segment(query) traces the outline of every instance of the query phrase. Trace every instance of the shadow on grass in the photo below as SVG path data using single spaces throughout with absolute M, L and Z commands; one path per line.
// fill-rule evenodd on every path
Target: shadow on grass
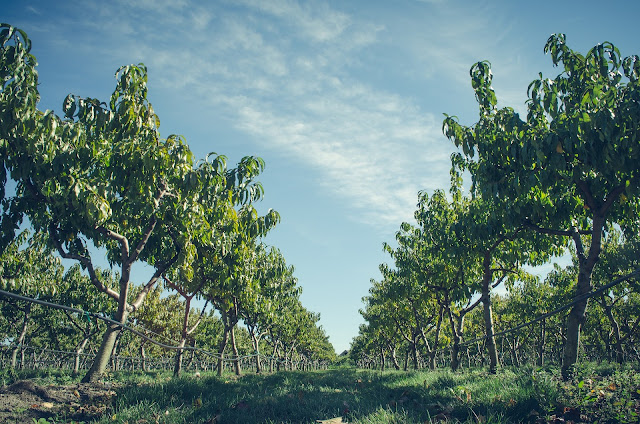
M 282 372 L 270 375 L 247 375 L 240 378 L 224 377 L 183 378 L 148 384 L 128 386 L 119 390 L 115 407 L 116 419 L 132 422 L 154 418 L 156 422 L 221 423 L 309 423 L 341 416 L 349 422 L 380 422 L 367 419 L 383 411 L 403 417 L 403 422 L 428 422 L 435 417 L 452 422 L 474 420 L 477 415 L 495 415 L 507 418 L 506 422 L 523 422 L 531 417 L 530 411 L 536 411 L 541 408 L 534 389 L 526 390 L 527 381 L 510 382 L 520 386 L 511 394 L 505 390 L 499 376 L 472 374 L 455 374 L 443 371 L 407 373 L 397 372 L 377 372 L 342 368 L 334 370 L 315 372 Z M 493 395 L 482 391 L 492 391 L 494 386 L 500 391 Z M 472 387 L 480 379 L 486 386 Z

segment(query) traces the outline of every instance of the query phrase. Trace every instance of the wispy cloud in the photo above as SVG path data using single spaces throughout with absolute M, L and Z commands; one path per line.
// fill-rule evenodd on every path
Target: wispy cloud
M 382 43 L 381 37 L 398 36 L 378 22 L 368 21 L 332 8 L 321 2 L 299 2 L 291 0 L 263 1 L 253 0 L 233 1 L 233 7 L 205 6 L 183 0 L 158 2 L 78 3 L 75 24 L 93 32 L 91 45 L 120 61 L 138 55 L 133 61 L 144 61 L 150 69 L 150 79 L 161 82 L 164 96 L 195 96 L 213 111 L 223 113 L 235 127 L 284 155 L 308 164 L 322 175 L 323 189 L 338 196 L 348 205 L 354 218 L 374 225 L 396 228 L 400 221 L 411 219 L 419 190 L 448 186 L 450 146 L 441 134 L 439 119 L 423 110 L 415 100 L 395 93 L 392 88 L 376 88 L 364 78 L 370 65 L 357 59 Z M 460 60 L 449 54 L 450 44 L 427 47 L 428 61 L 437 61 L 440 69 L 458 69 Z M 100 20 L 87 20 L 87 14 L 102 16 Z M 449 44 L 458 35 L 450 31 Z

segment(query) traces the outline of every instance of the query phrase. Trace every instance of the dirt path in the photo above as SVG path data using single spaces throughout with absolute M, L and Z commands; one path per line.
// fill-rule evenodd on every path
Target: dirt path
M 65 421 L 89 421 L 101 417 L 108 409 L 115 394 L 112 386 L 103 384 L 75 384 L 67 386 L 60 386 L 56 385 L 42 386 L 36 384 L 30 380 L 20 380 L 8 386 L 0 387 L 0 423 L 32 423 L 40 418 L 53 418 Z

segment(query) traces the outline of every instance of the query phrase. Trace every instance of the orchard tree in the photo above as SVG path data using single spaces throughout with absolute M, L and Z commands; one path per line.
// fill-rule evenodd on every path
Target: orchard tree
M 430 196 L 425 192 L 419 192 L 417 209 L 414 215 L 420 229 L 416 235 L 419 240 L 419 265 L 422 269 L 424 277 L 423 283 L 433 292 L 443 307 L 444 318 L 448 318 L 452 340 L 450 365 L 453 371 L 459 368 L 460 360 L 459 356 L 464 334 L 465 316 L 479 305 L 482 299 L 473 300 L 473 294 L 479 291 L 483 273 L 477 258 L 469 254 L 469 248 L 466 236 L 467 228 L 461 224 L 462 217 L 468 215 L 469 199 L 463 197 L 460 188 L 461 180 L 456 172 L 452 173 L 451 201 L 443 190 L 437 190 Z
M 167 296 L 163 296 L 165 289 L 162 285 L 156 285 L 149 292 L 143 304 L 132 314 L 130 318 L 132 325 L 145 334 L 152 340 L 163 343 L 174 345 L 181 331 L 182 318 L 184 311 L 184 304 L 181 300 L 179 295 L 171 294 Z M 162 356 L 166 351 L 157 345 L 146 339 L 139 339 L 137 349 L 142 359 L 142 367 L 143 371 L 147 371 L 147 357 Z M 140 289 L 136 286 L 136 290 Z
M 607 332 L 602 340 L 607 349 L 612 349 L 611 358 L 620 363 L 624 362 L 625 352 L 624 345 L 633 339 L 635 331 L 627 331 L 633 328 L 637 331 L 640 320 L 638 305 L 640 298 L 640 290 L 633 285 L 638 281 L 624 281 L 619 284 L 593 298 L 602 311 L 604 324 L 596 327 Z M 636 270 L 640 267 L 640 245 L 632 238 L 625 238 L 623 234 L 614 228 L 609 231 L 604 241 L 599 266 L 594 270 L 593 279 L 593 285 L 595 289 L 603 286 Z M 633 323 L 630 325 L 622 325 L 627 323 Z
M 225 329 L 219 348 L 219 364 L 218 373 L 222 372 L 223 356 L 226 345 L 230 341 L 235 358 L 233 362 L 236 374 L 240 374 L 239 362 L 234 330 L 241 317 L 242 303 L 247 296 L 252 297 L 257 290 L 257 279 L 253 279 L 257 238 L 264 236 L 281 219 L 276 211 L 270 210 L 261 217 L 251 203 L 243 204 L 238 210 L 228 206 L 222 215 L 217 218 L 224 237 L 219 245 L 199 245 L 198 259 L 194 264 L 194 278 L 202 282 L 202 294 L 220 313 Z
M 38 297 L 44 300 L 50 300 L 60 288 L 64 270 L 58 258 L 53 256 L 50 250 L 46 245 L 46 235 L 39 233 L 29 239 L 29 231 L 25 230 L 9 243 L 0 256 L 0 289 L 29 297 Z M 41 306 L 28 302 L 14 300 L 1 297 L 10 304 L 3 305 L 3 315 L 14 318 L 13 323 L 7 327 L 13 330 L 15 334 L 7 335 L 12 341 L 11 365 L 14 369 L 17 364 L 17 355 L 23 349 L 29 326 L 34 324 L 34 315 L 36 311 L 41 315 L 47 313 Z M 10 305 L 13 310 L 11 314 L 6 308 Z
M 158 132 L 159 120 L 147 98 L 147 72 L 143 65 L 122 67 L 116 73 L 117 85 L 108 105 L 97 100 L 69 95 L 63 105 L 64 119 L 49 111 L 42 112 L 36 108 L 39 99 L 35 57 L 30 54 L 30 42 L 24 32 L 3 23 L 0 28 L 2 90 L 0 94 L 0 146 L 4 168 L 16 182 L 16 194 L 4 200 L 2 227 L 5 241 L 10 240 L 25 215 L 35 230 L 48 232 L 52 244 L 63 258 L 77 261 L 87 272 L 93 285 L 116 302 L 117 310 L 114 319 L 124 325 L 129 314 L 139 308 L 147 294 L 162 275 L 173 266 L 179 266 L 188 273 L 196 251 L 191 240 L 196 237 L 207 239 L 206 222 L 194 197 L 201 187 L 199 176 L 193 169 L 193 156 L 182 138 L 174 135 L 162 140 Z M 116 324 L 109 324 L 95 360 L 83 381 L 96 381 L 104 372 L 121 327 Z M 96 270 L 92 246 L 106 251 L 109 262 L 118 267 L 119 279 L 117 286 L 109 286 Z M 130 295 L 132 265 L 139 261 L 149 264 L 155 271 L 133 299 Z
M 480 120 L 472 127 L 461 126 L 454 117 L 446 116 L 443 127 L 445 133 L 473 164 L 471 168 L 473 182 L 486 196 L 511 201 L 523 224 L 541 233 L 572 240 L 579 265 L 575 296 L 584 296 L 591 291 L 593 270 L 599 258 L 603 236 L 607 226 L 617 223 L 637 227 L 640 205 L 640 141 L 640 59 L 634 55 L 623 59 L 615 46 L 608 42 L 595 46 L 585 56 L 570 49 L 563 34 L 551 36 L 545 46 L 545 52 L 550 53 L 553 64 L 562 66 L 562 72 L 554 79 L 538 78 L 529 85 L 528 113 L 525 121 L 511 108 L 498 109 L 496 95 L 491 85 L 492 77 L 489 62 L 478 62 L 471 69 L 472 84 L 480 109 Z M 585 318 L 587 299 L 582 297 L 572 308 L 568 318 L 562 372 L 565 378 L 570 375 L 577 358 L 581 326 Z
M 384 277 L 389 276 L 392 283 L 391 292 L 386 296 L 392 299 L 397 299 L 407 303 L 408 310 L 410 317 L 400 321 L 397 325 L 413 322 L 414 328 L 413 332 L 423 343 L 429 358 L 429 365 L 431 369 L 435 368 L 435 357 L 437 352 L 445 309 L 442 291 L 439 286 L 448 264 L 438 262 L 425 245 L 426 238 L 420 229 L 406 223 L 402 223 L 401 230 L 396 233 L 397 248 L 393 249 L 385 243 L 382 247 L 394 258 L 395 270 L 390 270 L 385 266 L 381 266 L 380 270 Z M 417 345 L 412 341 L 407 340 L 410 344 L 414 358 L 414 367 L 417 361 L 416 352 Z M 433 333 L 433 338 L 429 341 L 428 333 Z
M 100 313 L 106 316 L 111 316 L 115 311 L 115 305 L 92 285 L 88 276 L 82 272 L 80 265 L 75 264 L 65 272 L 59 291 L 53 299 L 56 303 L 94 313 Z M 64 310 L 69 324 L 74 331 L 73 344 L 64 350 L 73 348 L 74 354 L 73 374 L 79 374 L 80 357 L 90 342 L 98 332 L 104 332 L 104 326 L 102 320 L 91 318 L 88 314 L 74 313 Z M 103 281 L 108 282 L 112 286 L 116 284 L 119 279 L 108 270 L 97 270 Z M 56 327 L 56 331 L 61 330 Z
M 369 289 L 370 295 L 362 299 L 365 305 L 365 307 L 359 311 L 366 323 L 360 326 L 359 336 L 366 339 L 367 346 L 366 350 L 374 355 L 379 355 L 381 370 L 385 369 L 385 358 L 388 354 L 395 369 L 399 370 L 400 366 L 397 359 L 397 348 L 403 342 L 402 337 L 397 330 L 394 318 L 395 309 L 390 306 L 390 302 L 379 295 L 379 288 L 382 283 L 372 281 L 372 288 Z
M 260 343 L 275 323 L 278 314 L 282 311 L 292 307 L 301 294 L 301 288 L 297 286 L 297 280 L 293 275 L 294 270 L 293 266 L 288 266 L 281 252 L 275 248 L 268 249 L 263 243 L 257 245 L 253 259 L 254 263 L 247 271 L 251 272 L 250 276 L 254 281 L 253 290 L 243 290 L 240 314 L 251 338 L 254 348 L 256 367 L 256 372 L 260 373 L 262 369 L 260 354 Z

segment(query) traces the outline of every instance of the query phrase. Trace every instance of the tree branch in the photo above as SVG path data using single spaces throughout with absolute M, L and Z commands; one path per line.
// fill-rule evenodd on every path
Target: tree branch
M 201 322 L 205 311 L 209 301 L 207 299 L 198 319 L 191 329 L 187 330 L 186 333 L 188 335 L 192 334 L 196 329 Z
M 53 224 L 49 224 L 49 230 L 50 238 L 56 249 L 62 258 L 76 260 L 87 269 L 92 284 L 100 291 L 105 293 L 117 301 L 119 301 L 120 297 L 119 293 L 108 287 L 99 279 L 97 274 L 89 257 L 70 253 L 65 251 L 57 235 L 57 230 Z
M 614 188 L 606 197 L 605 201 L 602 206 L 597 212 L 601 216 L 605 216 L 608 210 L 624 191 L 626 186 L 621 185 Z
M 571 230 L 559 230 L 544 228 L 536 225 L 530 222 L 524 222 L 524 226 L 537 232 L 543 234 L 559 236 L 572 237 L 573 233 Z M 583 235 L 587 235 L 592 234 L 588 231 L 579 231 L 579 233 Z
M 586 202 L 586 204 L 591 210 L 596 211 L 597 207 L 595 203 L 595 199 L 594 199 L 590 189 L 587 184 L 584 180 L 577 180 L 576 183 L 577 186 L 583 194 L 585 198 Z
M 141 291 L 138 295 L 136 299 L 130 306 L 132 312 L 139 308 L 146 296 L 156 283 L 159 278 L 177 261 L 180 252 L 180 248 L 176 253 L 170 260 L 165 263 L 160 265 L 156 270 L 153 275 L 150 279 L 145 285 Z
M 149 221 L 149 224 L 145 232 L 144 232 L 141 240 L 131 254 L 127 259 L 130 263 L 136 260 L 146 245 L 157 223 L 157 220 L 155 216 L 152 216 Z
M 120 244 L 121 248 L 121 254 L 123 263 L 128 259 L 129 253 L 129 246 L 128 241 L 126 237 L 107 228 L 103 226 L 97 226 L 96 229 L 108 238 L 116 241 Z

